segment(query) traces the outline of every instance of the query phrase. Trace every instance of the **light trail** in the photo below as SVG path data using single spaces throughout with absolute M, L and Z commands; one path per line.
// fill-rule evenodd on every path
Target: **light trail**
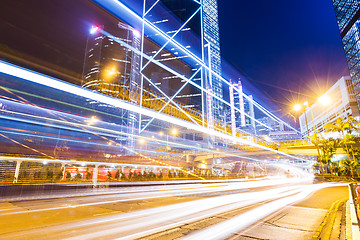
M 249 211 L 245 213 L 215 225 L 195 232 L 187 236 L 180 238 L 186 240 L 196 240 L 200 239 L 215 240 L 225 239 L 233 235 L 233 234 L 241 231 L 265 217 L 283 208 L 288 205 L 306 198 L 308 196 L 313 192 L 320 189 L 331 186 L 341 186 L 341 184 L 335 184 L 331 185 L 327 184 L 323 184 L 319 185 L 316 185 L 305 188 L 300 191 L 295 195 L 284 198 L 268 203 L 256 208 Z
M 27 237 L 44 235 L 49 236 L 57 236 L 58 238 L 71 240 L 80 239 L 95 239 L 99 238 L 106 239 L 128 239 L 139 238 L 153 233 L 172 228 L 213 216 L 218 214 L 265 201 L 272 201 L 284 198 L 283 204 L 288 203 L 288 197 L 292 196 L 296 196 L 300 193 L 309 190 L 314 191 L 315 190 L 312 186 L 304 185 L 297 185 L 256 192 L 240 193 L 215 197 L 159 207 L 120 214 L 116 214 L 109 216 L 97 217 L 90 220 L 79 221 L 61 225 L 32 230 L 22 233 L 16 233 L 9 235 L 12 237 L 19 237 L 24 233 Z M 273 205 L 278 205 L 278 201 Z M 199 239 L 207 239 L 205 238 L 196 238 Z M 306 196 L 303 194 L 298 196 Z
M 24 69 L 2 61 L 0 61 L 0 72 L 36 83 L 66 92 L 111 105 L 151 117 L 183 127 L 207 134 L 208 134 L 234 142 L 259 148 L 283 155 L 290 158 L 306 161 L 306 160 L 263 146 L 247 140 L 235 137 L 201 126 L 196 125 L 180 119 L 148 109 L 117 99 L 112 98 L 68 83 L 63 82 L 53 78 Z
M 146 235 L 203 219 L 225 212 L 241 208 L 265 201 L 271 201 L 291 196 L 309 188 L 309 185 L 298 185 L 290 186 L 255 192 L 247 192 L 224 195 L 169 205 L 119 214 L 115 213 L 109 216 L 94 217 L 88 220 L 75 221 L 55 226 L 45 226 L 38 228 L 33 228 L 23 232 L 19 231 L 4 235 L 0 235 L 0 239 L 26 237 L 36 236 L 53 237 L 64 239 L 95 239 L 99 238 L 106 239 L 132 239 L 136 237 L 141 237 Z M 195 190 L 193 189 L 182 189 L 183 192 Z M 293 178 L 294 182 L 289 184 L 300 181 Z M 263 181 L 258 181 L 259 187 Z M 30 212 L 25 214 L 35 214 Z
M 150 21 L 140 16 L 120 1 L 116 0 L 105 0 L 107 1 L 99 0 L 92 0 L 97 3 L 97 4 L 121 19 L 123 18 L 119 14 L 119 9 L 124 10 L 133 17 L 139 22 L 143 25 L 143 31 L 145 25 L 154 31 L 165 40 L 175 45 L 185 53 L 198 64 L 205 69 L 218 78 L 229 87 L 232 85 L 225 78 L 211 69 L 211 67 L 207 66 L 202 59 L 201 59 L 188 49 L 174 39 L 173 39 Z M 299 132 L 299 131 L 277 117 L 269 111 L 264 108 L 258 103 L 251 99 L 246 95 L 242 92 L 241 94 L 237 88 L 236 91 L 244 96 L 247 100 L 253 103 L 254 105 L 259 106 L 259 110 L 263 112 L 268 116 L 276 121 L 282 122 L 285 125 L 294 131 Z M 204 92 L 209 94 L 213 97 L 224 103 L 229 106 L 229 103 L 225 102 L 223 99 L 218 97 L 200 86 L 195 86 L 200 89 Z M 150 61 L 152 59 L 142 52 L 140 52 L 136 49 L 133 49 L 131 45 L 127 47 L 131 49 Z M 181 75 L 177 72 L 170 70 L 173 74 L 187 81 L 189 80 Z M 154 63 L 165 69 L 169 70 L 165 65 L 159 64 L 159 61 L 153 60 Z M 271 129 L 272 128 L 268 126 L 259 122 L 259 124 Z M 235 109 L 240 112 L 240 109 L 236 108 Z M 248 117 L 253 118 L 249 114 Z M 143 10 L 145 11 L 145 5 Z M 146 15 L 145 12 L 142 14 Z M 125 43 L 126 46 L 129 45 Z M 256 119 L 253 120 L 257 121 Z
M 88 203 L 76 204 L 66 204 L 66 206 L 53 207 L 22 211 L 10 212 L 4 213 L 0 213 L 0 217 L 2 216 L 26 213 L 60 210 L 61 209 L 76 208 L 90 206 L 100 205 L 123 202 L 132 201 L 144 200 L 149 199 L 170 197 L 209 193 L 224 191 L 230 191 L 242 189 L 245 190 L 254 188 L 263 187 L 275 186 L 285 184 L 294 184 L 300 181 L 297 179 L 290 179 L 282 178 L 280 179 L 271 180 L 255 181 L 246 181 L 237 183 L 211 184 L 205 186 L 201 185 L 194 186 L 193 189 L 189 189 L 188 186 L 184 187 L 186 189 L 174 189 L 173 190 L 174 186 L 169 186 L 164 188 L 163 186 L 154 188 L 153 186 L 151 189 L 152 192 L 145 193 L 141 190 L 135 193 L 133 191 L 128 193 L 124 192 L 112 192 L 117 195 L 105 196 L 100 197 L 103 198 L 116 198 L 116 200 L 98 201 L 98 198 L 87 198 Z M 60 204 L 63 200 L 59 200 Z M 150 189 L 145 190 L 150 192 Z M 173 189 L 166 189 L 171 187 Z M 53 206 L 55 203 L 50 204 Z M 76 200 L 77 203 L 80 200 Z
M 83 133 L 93 134 L 100 137 L 110 137 L 117 138 L 120 136 L 125 136 L 145 139 L 147 142 L 151 142 L 158 143 L 164 145 L 169 145 L 173 147 L 180 147 L 189 149 L 193 149 L 199 151 L 205 151 L 213 153 L 220 154 L 231 157 L 238 157 L 249 160 L 254 161 L 262 161 L 252 157 L 248 157 L 240 155 L 242 151 L 238 149 L 239 153 L 231 153 L 223 151 L 221 152 L 217 151 L 214 149 L 210 149 L 199 147 L 194 144 L 187 144 L 179 143 L 172 141 L 167 141 L 159 139 L 155 139 L 150 137 L 134 135 L 123 131 L 115 130 L 113 125 L 109 125 L 107 129 L 103 127 L 88 125 L 81 122 L 86 122 L 88 118 L 77 116 L 76 123 L 65 120 L 61 120 L 54 118 L 39 116 L 23 113 L 5 110 L 1 110 L 1 111 L 10 115 L 11 116 L 4 115 L 0 115 L 0 118 L 26 123 L 30 123 L 35 124 L 42 126 L 53 127 L 66 130 Z M 58 112 L 54 110 L 46 109 L 46 112 L 51 115 L 61 118 L 71 118 L 68 113 Z M 45 110 L 40 107 L 36 106 L 31 106 L 41 110 Z M 62 140 L 70 141 L 74 141 L 63 137 Z M 107 144 L 103 143 L 104 144 L 98 143 L 99 146 L 103 146 Z M 113 147 L 119 143 L 116 142 L 115 141 Z M 113 141 L 106 138 L 105 141 Z M 89 144 L 95 144 L 97 143 L 89 142 Z M 116 125 L 116 127 L 123 127 L 125 126 L 120 126 Z M 99 123 L 104 123 L 106 122 L 99 121 Z M 52 122 L 51 124 L 47 122 Z M 57 115 L 61 114 L 61 116 Z

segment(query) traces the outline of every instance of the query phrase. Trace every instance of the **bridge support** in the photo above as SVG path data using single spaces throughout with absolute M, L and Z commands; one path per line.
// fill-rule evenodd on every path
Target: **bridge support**
M 18 182 L 18 178 L 20 170 L 20 168 L 22 161 L 16 161 L 16 167 L 14 177 L 13 183 L 17 183 Z
M 65 165 L 67 164 L 63 163 L 61 164 L 62 174 L 62 180 L 65 180 L 66 176 L 65 169 Z
M 93 170 L 93 174 L 92 179 L 94 189 L 95 188 L 97 184 L 98 176 L 98 165 L 95 165 L 94 169 Z

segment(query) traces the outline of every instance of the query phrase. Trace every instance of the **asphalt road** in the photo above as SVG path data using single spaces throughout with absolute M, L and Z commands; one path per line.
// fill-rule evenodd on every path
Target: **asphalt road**
M 107 190 L 98 190 L 83 196 L 73 196 L 69 194 L 41 200 L 14 201 L 0 203 L 0 239 L 132 239 L 137 238 L 146 239 L 172 239 L 178 237 L 186 239 L 226 239 L 257 224 L 262 219 L 282 209 L 291 204 L 305 199 L 314 192 L 329 186 L 325 184 L 312 185 L 308 180 L 296 178 L 274 178 L 274 179 L 251 181 L 219 183 L 132 187 Z M 301 203 L 305 206 L 317 200 L 309 198 Z

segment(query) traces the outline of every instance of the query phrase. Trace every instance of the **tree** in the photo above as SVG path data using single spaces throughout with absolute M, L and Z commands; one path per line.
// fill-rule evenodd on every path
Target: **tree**
M 119 180 L 120 175 L 120 171 L 118 169 L 117 172 L 115 174 L 115 179 Z
M 133 179 L 132 178 L 133 172 L 130 171 L 128 177 L 129 180 Z
M 354 119 L 350 116 L 351 117 L 348 117 L 347 121 L 344 121 L 342 117 L 338 118 L 335 123 L 329 123 L 324 126 L 325 131 L 326 133 L 333 132 L 337 132 L 339 133 L 345 148 L 345 150 L 348 156 L 348 158 L 351 162 L 351 156 L 349 151 L 347 139 L 345 134 L 346 132 L 350 134 L 351 134 L 355 127 L 354 123 Z
M 57 172 L 56 175 L 55 179 L 58 180 L 62 179 L 63 175 L 63 170 L 61 170 Z
M 318 162 L 325 164 L 330 171 L 331 174 L 333 174 L 332 162 L 331 160 L 336 151 L 337 148 L 339 144 L 339 140 L 338 139 L 334 139 L 332 138 L 326 139 L 322 137 L 322 139 L 318 141 L 318 145 L 320 150 L 320 155 L 318 159 Z
M 149 178 L 149 174 L 145 171 L 144 170 L 143 176 L 144 180 L 148 180 Z
M 82 179 L 82 175 L 80 174 L 78 170 L 77 171 L 77 172 L 74 178 L 76 180 L 81 180 Z
M 350 173 L 353 178 L 353 172 L 351 164 L 351 161 L 348 159 L 342 159 L 340 162 L 340 171 L 345 175 L 350 175 Z
M 125 174 L 121 172 L 120 176 L 120 180 L 123 181 L 127 180 L 126 179 L 126 175 Z
M 46 178 L 50 180 L 52 180 L 54 175 L 54 172 L 48 168 L 47 169 L 47 173 Z
M 107 178 L 108 180 L 112 179 L 112 175 L 110 171 L 108 171 Z
M 91 174 L 88 168 L 86 171 L 86 177 L 85 175 L 86 180 L 90 180 L 91 176 Z
M 337 160 L 336 162 L 332 162 L 330 163 L 331 165 L 332 170 L 333 168 L 333 172 L 337 174 L 338 176 L 340 172 L 340 164 Z
M 65 176 L 66 180 L 70 180 L 71 178 L 71 173 L 68 171 L 66 171 L 66 178 Z
M 133 177 L 133 180 L 138 180 L 138 175 L 136 171 L 134 171 L 133 175 L 132 179 Z

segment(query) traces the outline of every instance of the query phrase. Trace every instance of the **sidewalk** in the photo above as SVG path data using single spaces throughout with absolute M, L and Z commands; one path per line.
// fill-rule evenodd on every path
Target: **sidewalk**
M 315 239 L 336 239 L 347 240 L 360 238 L 352 238 L 352 225 L 350 218 L 351 216 L 348 185 L 332 187 L 319 190 L 306 199 L 302 201 L 287 207 L 280 211 L 271 215 L 265 219 L 246 230 L 235 235 L 230 239 L 254 240 L 252 239 L 286 240 L 290 239 L 294 240 Z

